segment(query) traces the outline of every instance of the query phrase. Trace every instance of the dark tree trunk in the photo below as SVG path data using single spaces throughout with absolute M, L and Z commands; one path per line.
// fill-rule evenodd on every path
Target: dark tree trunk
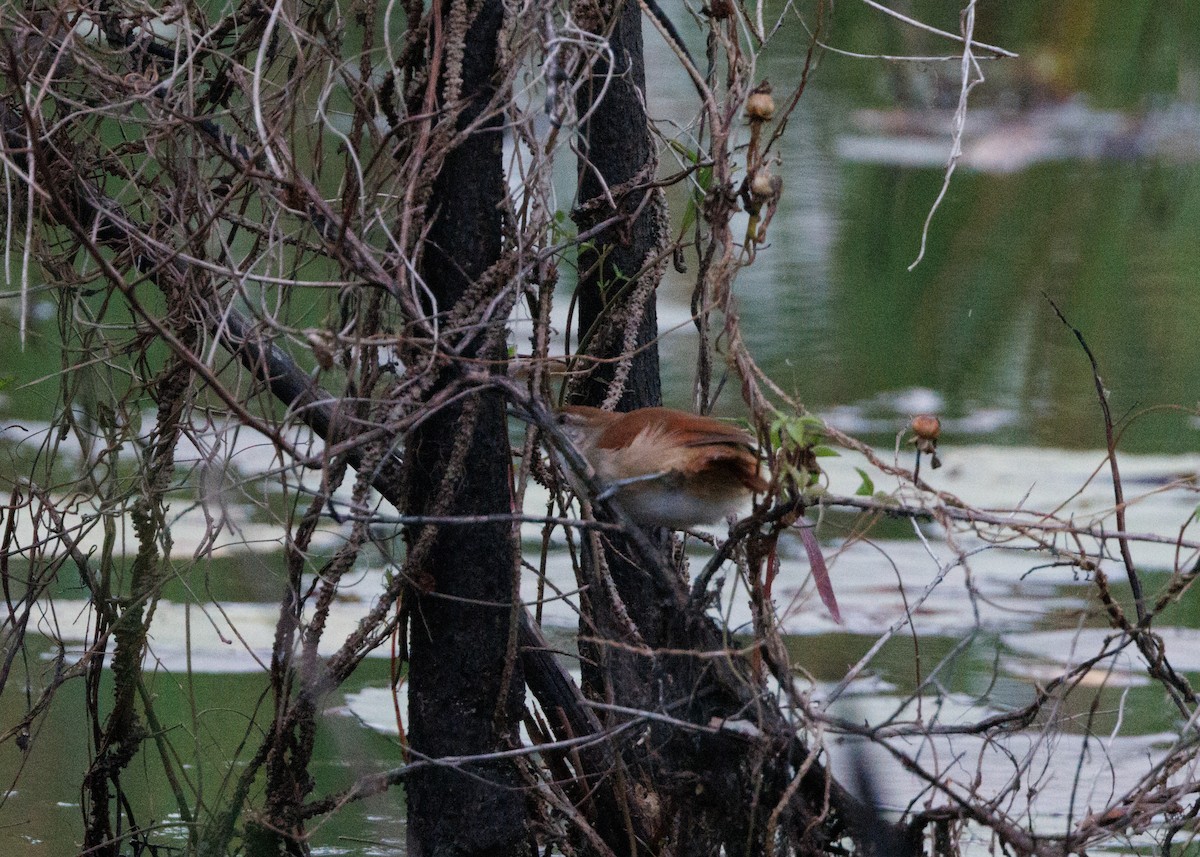
M 415 752 L 432 758 L 484 754 L 514 747 L 522 704 L 523 680 L 519 664 L 507 664 L 515 555 L 511 525 L 501 522 L 470 527 L 410 528 L 405 536 L 417 575 L 410 590 L 410 740 Z M 509 446 L 503 398 L 495 392 L 477 392 L 433 413 L 406 441 L 409 508 L 411 514 L 478 515 L 510 512 Z M 431 223 L 421 272 L 443 317 L 459 305 L 501 254 L 501 222 L 498 206 L 504 195 L 499 120 L 487 122 L 450 151 L 434 184 L 428 208 Z M 518 770 L 511 762 L 489 762 L 423 770 L 408 779 L 409 853 L 415 857 L 526 854 L 525 800 Z M 461 97 L 467 105 L 457 120 L 460 130 L 477 117 L 495 93 L 496 45 L 504 10 L 500 0 L 483 0 L 466 5 L 474 19 L 465 36 Z M 462 357 L 503 360 L 505 341 L 501 331 L 476 335 Z M 464 367 L 453 362 L 442 369 L 435 390 L 459 380 Z M 475 299 L 491 300 L 502 281 Z
M 662 229 L 665 205 L 660 192 L 650 186 L 656 167 L 644 104 L 645 76 L 639 5 L 628 1 L 608 10 L 618 16 L 609 39 L 614 59 L 612 69 L 600 58 L 578 91 L 577 113 L 591 117 L 580 130 L 579 200 L 574 217 L 581 232 L 610 219 L 619 218 L 580 250 L 578 296 L 580 352 L 602 359 L 572 393 L 574 401 L 595 406 L 605 401 L 615 380 L 624 386 L 616 408 L 622 411 L 661 404 L 655 291 L 661 272 L 657 260 L 666 239 Z M 649 660 L 639 655 L 592 646 L 584 660 L 584 686 L 591 695 L 639 707 L 651 701 L 643 695 L 649 688 Z M 633 560 L 635 550 L 605 550 L 608 567 L 635 623 L 647 640 L 662 638 L 662 595 L 649 575 Z M 623 640 L 628 635 L 602 599 L 593 598 L 590 613 L 598 627 L 584 627 L 584 636 Z M 608 29 L 608 20 L 589 21 L 597 33 Z M 611 197 L 618 207 L 615 211 L 607 201 Z M 605 688 L 610 679 L 619 686 Z
M 817 763 L 810 766 L 801 788 L 787 798 L 788 783 L 807 755 L 803 743 L 742 658 L 714 659 L 684 654 L 717 651 L 730 645 L 713 622 L 687 600 L 685 574 L 668 582 L 648 572 L 638 551 L 625 540 L 612 539 L 602 545 L 603 562 L 646 650 L 636 651 L 626 621 L 592 578 L 580 631 L 597 642 L 581 645 L 585 690 L 591 697 L 704 725 L 730 718 L 753 721 L 760 731 L 756 741 L 723 735 L 703 735 L 655 722 L 621 750 L 629 773 L 654 800 L 637 801 L 633 823 L 643 838 L 637 846 L 615 835 L 607 839 L 616 854 L 658 854 L 662 843 L 679 855 L 753 855 L 764 851 L 768 815 L 786 799 L 776 835 L 798 854 L 821 854 L 844 829 L 844 810 L 858 807 Z M 661 195 L 651 187 L 656 166 L 644 105 L 645 86 L 639 3 L 625 2 L 607 13 L 618 16 L 609 40 L 615 63 L 601 102 L 597 103 L 608 69 L 599 63 L 579 91 L 577 112 L 591 117 L 581 130 L 577 224 L 581 232 L 612 218 L 614 222 L 580 252 L 578 293 L 580 352 L 603 361 L 572 392 L 573 401 L 597 406 L 610 397 L 613 383 L 622 385 L 616 409 L 624 411 L 661 403 L 654 290 L 662 274 L 665 210 Z M 682 565 L 665 533 L 658 534 L 665 562 Z M 608 20 L 586 21 L 597 33 L 608 30 Z M 595 557 L 585 554 L 585 566 L 595 564 Z M 610 725 L 624 718 L 609 714 Z
M 611 396 L 613 383 L 622 385 L 616 409 L 625 411 L 661 403 L 655 298 L 665 240 L 665 206 L 661 193 L 652 187 L 656 164 L 644 104 L 645 81 L 639 5 L 629 1 L 601 13 L 615 16 L 609 41 L 614 60 L 612 68 L 600 60 L 578 91 L 577 113 L 590 116 L 580 133 L 579 196 L 575 217 L 580 232 L 614 221 L 580 251 L 578 292 L 580 353 L 602 359 L 571 393 L 575 401 L 598 406 Z M 637 709 L 659 709 L 664 691 L 671 700 L 682 695 L 674 686 L 676 678 L 661 659 L 631 650 L 628 624 L 592 577 L 581 623 L 581 650 L 585 692 L 593 698 Z M 664 592 L 654 576 L 647 574 L 633 547 L 623 540 L 603 541 L 601 557 L 627 612 L 646 646 L 659 649 L 668 638 L 669 607 L 684 591 Z M 672 835 L 670 821 L 678 807 L 662 801 L 664 782 L 655 782 L 656 752 L 664 737 L 655 726 L 652 741 L 630 741 L 622 753 L 629 773 L 654 800 L 632 805 L 630 821 L 639 834 L 637 843 L 615 830 L 603 831 L 610 846 L 620 855 L 655 854 L 664 838 Z M 586 22 L 596 33 L 608 31 L 611 22 L 604 18 Z M 598 559 L 589 548 L 585 553 L 585 570 L 594 575 Z M 658 540 L 666 554 L 667 544 L 663 533 Z M 622 718 L 608 715 L 609 726 Z
M 581 232 L 618 215 L 624 217 L 580 250 L 578 297 L 581 352 L 601 358 L 627 356 L 630 364 L 599 363 L 572 396 L 580 403 L 599 404 L 607 395 L 615 376 L 626 377 L 618 411 L 662 404 L 658 349 L 653 343 L 658 333 L 654 292 L 661 274 L 660 258 L 665 244 L 665 204 L 661 191 L 651 186 L 657 164 L 644 106 L 645 76 L 639 4 L 635 2 L 616 3 L 618 17 L 609 41 L 615 59 L 612 69 L 600 58 L 578 92 L 577 113 L 590 116 L 579 137 L 578 204 L 573 215 Z M 598 33 L 607 30 L 608 20 L 590 22 Z M 632 338 L 633 333 L 640 348 L 633 352 L 624 347 Z M 610 195 L 617 205 L 615 212 L 608 202 Z

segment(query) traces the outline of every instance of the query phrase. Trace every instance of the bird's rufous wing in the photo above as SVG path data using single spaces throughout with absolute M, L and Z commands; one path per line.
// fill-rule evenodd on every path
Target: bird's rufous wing
M 598 449 L 620 450 L 627 470 L 639 472 L 681 472 L 690 476 L 712 467 L 729 468 L 732 475 L 748 489 L 762 493 L 769 485 L 759 474 L 759 463 L 751 437 L 742 429 L 715 419 L 666 408 L 645 408 L 613 416 L 598 434 L 595 445 Z

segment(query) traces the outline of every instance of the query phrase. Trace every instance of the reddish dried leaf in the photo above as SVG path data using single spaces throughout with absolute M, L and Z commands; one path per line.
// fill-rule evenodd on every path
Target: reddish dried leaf
M 818 542 L 811 526 L 805 523 L 800 523 L 796 525 L 799 531 L 806 550 L 813 578 L 819 595 L 833 618 L 839 625 L 842 621 L 825 561 Z

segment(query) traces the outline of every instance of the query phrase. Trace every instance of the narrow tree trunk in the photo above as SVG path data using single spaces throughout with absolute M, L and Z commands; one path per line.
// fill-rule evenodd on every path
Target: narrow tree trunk
M 575 401 L 598 406 L 608 398 L 614 382 L 622 387 L 616 409 L 624 411 L 661 404 L 655 295 L 662 268 L 656 262 L 666 240 L 661 225 L 666 212 L 662 194 L 651 186 L 656 167 L 644 104 L 645 79 L 639 5 L 632 1 L 605 8 L 617 16 L 610 37 L 614 65 L 599 59 L 578 91 L 577 112 L 590 117 L 581 129 L 579 145 L 579 202 L 574 215 L 581 232 L 600 222 L 623 216 L 580 250 L 578 290 L 580 352 L 601 359 L 571 394 Z M 584 660 L 584 689 L 597 698 L 613 697 L 622 704 L 639 707 L 650 702 L 650 660 L 639 654 L 592 646 Z M 661 593 L 635 560 L 636 550 L 605 550 L 607 566 L 637 627 L 648 641 L 661 639 L 664 617 Z M 619 640 L 628 636 L 620 617 L 612 615 L 604 599 L 592 597 L 590 614 L 597 627 L 583 627 L 583 636 Z M 609 22 L 602 18 L 588 23 L 599 33 L 609 29 Z
M 634 1 L 621 4 L 602 4 L 599 17 L 583 22 L 598 34 L 608 31 L 613 63 L 599 59 L 577 92 L 577 113 L 590 116 L 579 132 L 579 197 L 574 217 L 581 232 L 610 219 L 616 221 L 580 250 L 577 297 L 579 309 L 579 353 L 605 361 L 579 367 L 592 370 L 572 391 L 574 401 L 597 406 L 612 398 L 618 384 L 617 409 L 625 411 L 661 403 L 655 294 L 662 271 L 659 258 L 665 245 L 665 205 L 661 192 L 651 186 L 657 165 L 644 106 L 645 81 L 639 5 Z M 605 587 L 593 584 L 586 595 L 580 631 L 584 691 L 593 698 L 637 709 L 657 709 L 661 691 L 674 680 L 662 670 L 662 661 L 630 648 L 629 619 L 648 647 L 659 647 L 666 638 L 667 604 L 673 600 L 638 563 L 638 552 L 622 540 L 604 540 L 597 554 L 590 543 L 584 557 L 585 570 L 594 577 L 601 562 L 612 579 L 625 610 L 624 614 L 603 594 Z M 623 753 L 628 775 L 642 784 L 636 791 L 653 797 L 630 806 L 630 823 L 640 836 L 631 839 L 613 820 L 601 832 L 616 854 L 658 854 L 674 807 L 661 802 L 648 753 L 654 741 L 625 746 Z M 608 714 L 609 725 L 619 718 Z
M 485 754 L 514 746 L 523 701 L 520 664 L 507 664 L 515 555 L 511 525 L 501 522 L 472 527 L 410 528 L 406 533 L 411 560 L 418 559 L 410 609 L 410 740 L 415 753 L 433 758 Z M 510 455 L 503 398 L 495 392 L 477 392 L 437 411 L 406 439 L 409 512 L 415 514 L 483 515 L 511 512 Z M 499 122 L 490 120 L 454 148 L 447 156 L 434 185 L 428 209 L 431 222 L 421 273 L 441 313 L 454 309 L 501 254 L 500 203 L 504 195 Z M 418 857 L 438 855 L 514 855 L 526 853 L 525 803 L 518 771 L 510 761 L 425 769 L 408 779 L 409 854 Z M 460 131 L 476 118 L 495 92 L 496 46 L 504 9 L 500 0 L 480 0 L 448 13 L 442 27 L 451 28 L 456 10 L 475 17 L 465 36 L 460 97 L 468 104 L 457 120 Z M 504 335 L 477 335 L 463 357 L 503 360 Z M 443 366 L 435 390 L 462 377 L 462 364 Z
M 623 614 L 594 586 L 590 587 L 580 633 L 598 642 L 582 645 L 585 690 L 592 697 L 705 725 L 728 718 L 752 720 L 760 731 L 758 741 L 692 733 L 657 722 L 622 750 L 626 765 L 650 799 L 637 802 L 634 826 L 650 834 L 635 846 L 616 835 L 607 839 L 616 854 L 751 855 L 763 853 L 768 816 L 782 800 L 788 808 L 780 813 L 778 853 L 820 854 L 845 830 L 844 810 L 859 807 L 818 764 L 811 764 L 800 788 L 789 793 L 788 783 L 807 756 L 803 743 L 742 658 L 716 660 L 698 655 L 729 646 L 714 623 L 641 567 L 639 552 L 622 540 L 604 541 L 601 554 L 624 608 Z M 645 89 L 639 3 L 627 0 L 590 21 L 577 12 L 595 32 L 609 31 L 608 16 L 617 16 L 608 41 L 615 61 L 611 71 L 599 63 L 579 91 L 577 112 L 591 117 L 581 130 L 577 224 L 582 231 L 608 219 L 615 221 L 580 252 L 578 293 L 580 352 L 603 361 L 571 392 L 575 401 L 596 406 L 613 398 L 612 384 L 621 386 L 616 409 L 624 411 L 661 403 L 654 293 L 663 272 L 665 208 L 660 193 L 651 187 L 656 167 L 645 110 Z M 680 564 L 665 534 L 660 534 L 665 558 Z M 628 616 L 645 648 L 631 645 Z M 596 563 L 599 557 L 587 555 L 584 563 Z
M 582 9 L 577 12 L 598 32 L 607 31 L 611 14 L 618 15 L 609 40 L 614 60 L 612 67 L 600 57 L 578 91 L 577 112 L 590 117 L 579 133 L 578 202 L 574 217 L 581 232 L 620 213 L 625 218 L 580 249 L 578 299 L 581 352 L 604 359 L 625 355 L 626 363 L 598 363 L 572 396 L 581 403 L 601 404 L 615 378 L 623 385 L 618 407 L 622 411 L 661 404 L 662 397 L 658 353 L 655 290 L 662 273 L 660 256 L 665 246 L 666 207 L 661 191 L 651 186 L 657 165 L 644 106 L 645 76 L 639 3 L 602 4 L 605 17 L 590 22 Z M 634 351 L 624 347 L 635 339 L 640 347 Z M 611 198 L 618 205 L 615 211 L 607 201 Z

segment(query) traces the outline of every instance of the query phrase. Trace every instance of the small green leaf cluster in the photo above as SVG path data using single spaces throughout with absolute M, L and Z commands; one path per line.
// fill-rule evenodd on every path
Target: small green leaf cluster
M 817 487 L 822 473 L 816 459 L 840 455 L 837 451 L 825 443 L 826 435 L 824 422 L 811 414 L 797 415 L 780 415 L 773 420 L 770 427 L 771 446 L 778 451 L 774 466 L 784 484 L 797 491 L 807 491 Z

